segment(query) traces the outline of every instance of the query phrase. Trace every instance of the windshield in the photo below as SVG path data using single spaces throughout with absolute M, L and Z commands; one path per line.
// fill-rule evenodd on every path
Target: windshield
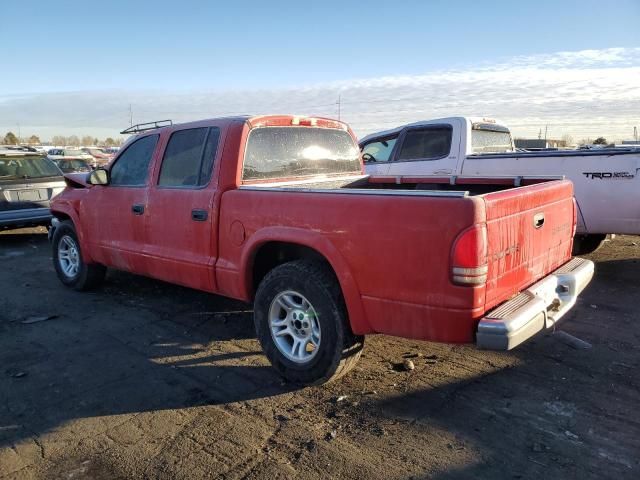
M 358 148 L 348 132 L 336 129 L 307 127 L 260 127 L 252 130 L 248 136 L 243 169 L 243 180 L 270 179 L 312 176 L 318 174 L 361 173 Z
M 82 156 L 87 154 L 81 150 L 77 149 L 68 149 L 64 150 L 64 156 Z
M 81 160 L 77 160 L 73 159 L 75 160 L 68 160 L 60 165 L 66 167 L 64 168 L 83 169 L 88 169 L 88 168 L 87 164 L 83 161 Z
M 512 140 L 510 132 L 474 129 L 472 131 L 472 153 L 496 153 L 509 152 L 513 151 Z
M 20 178 L 39 178 L 55 176 L 60 176 L 61 172 L 53 162 L 43 157 L 36 157 L 4 158 L 0 158 L 0 180 Z

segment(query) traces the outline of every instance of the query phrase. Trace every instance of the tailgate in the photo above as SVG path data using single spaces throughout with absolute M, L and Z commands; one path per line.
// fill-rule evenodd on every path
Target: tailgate
M 573 185 L 568 180 L 546 182 L 484 195 L 486 209 L 488 252 L 488 265 L 485 308 L 489 309 L 513 296 L 542 278 L 568 261 L 571 255 L 573 237 L 574 215 Z

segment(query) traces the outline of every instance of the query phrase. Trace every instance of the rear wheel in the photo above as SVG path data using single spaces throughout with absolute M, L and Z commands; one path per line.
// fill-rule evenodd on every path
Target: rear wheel
M 82 254 L 73 223 L 69 221 L 63 221 L 55 230 L 52 241 L 53 251 L 53 263 L 58 277 L 62 283 L 79 291 L 88 290 L 97 287 L 103 280 L 107 269 L 103 265 L 85 263 L 82 258 Z
M 364 338 L 353 334 L 349 326 L 347 312 L 338 282 L 329 267 L 321 262 L 305 260 L 297 260 L 280 265 L 267 274 L 261 283 L 256 294 L 254 309 L 254 320 L 258 338 L 266 355 L 276 370 L 289 381 L 302 384 L 319 384 L 335 380 L 348 372 L 358 362 L 364 343 Z
M 575 255 L 586 255 L 592 253 L 596 251 L 602 246 L 607 235 L 605 234 L 591 234 L 587 235 L 577 235 L 574 239 L 574 244 L 572 254 Z

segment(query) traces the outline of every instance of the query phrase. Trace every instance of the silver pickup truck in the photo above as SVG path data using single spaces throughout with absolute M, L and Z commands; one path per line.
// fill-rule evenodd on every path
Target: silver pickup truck
M 52 217 L 49 208 L 50 200 L 64 189 L 66 184 L 59 168 L 42 154 L 26 151 L 9 149 L 0 147 L 0 230 L 34 226 L 49 226 Z

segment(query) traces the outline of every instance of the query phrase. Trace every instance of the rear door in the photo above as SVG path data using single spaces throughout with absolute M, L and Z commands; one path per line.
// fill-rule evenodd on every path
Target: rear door
M 486 295 L 486 309 L 504 301 L 542 278 L 568 261 L 571 257 L 574 217 L 573 185 L 568 181 L 553 181 L 487 194 L 482 197 L 485 201 L 488 248 L 488 271 Z
M 159 138 L 158 134 L 150 134 L 137 139 L 130 144 L 126 148 L 118 157 L 110 169 L 110 184 L 105 186 L 95 185 L 89 189 L 81 204 L 80 216 L 87 239 L 92 245 L 95 259 L 109 266 L 142 274 L 146 274 L 146 264 L 143 252 L 145 238 L 144 233 L 148 184 L 150 175 L 150 166 Z
M 147 204 L 146 251 L 149 262 L 149 274 L 153 277 L 203 290 L 214 290 L 214 279 L 213 270 L 217 249 L 216 242 L 217 212 L 213 211 L 213 201 L 217 180 L 212 174 L 220 138 L 220 128 L 213 126 L 173 130 L 169 137 L 160 163 L 154 174 L 153 184 L 150 188 Z
M 453 174 L 457 159 L 457 146 L 452 149 L 453 127 L 447 124 L 433 124 L 406 128 L 400 136 L 387 172 L 390 175 L 448 175 Z

